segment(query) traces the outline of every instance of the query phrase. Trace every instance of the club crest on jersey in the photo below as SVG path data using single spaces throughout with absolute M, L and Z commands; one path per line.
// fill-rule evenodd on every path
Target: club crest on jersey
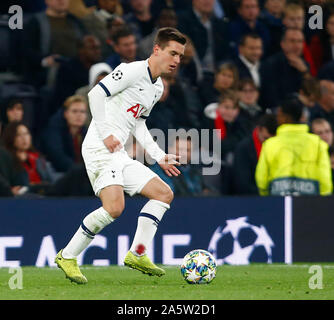
M 138 119 L 140 116 L 144 108 L 145 107 L 142 107 L 138 104 L 135 105 L 127 109 L 127 112 L 131 112 L 133 113 L 133 117 L 136 119 Z
M 122 78 L 123 74 L 121 70 L 118 70 L 112 73 L 112 78 L 116 81 L 120 80 Z

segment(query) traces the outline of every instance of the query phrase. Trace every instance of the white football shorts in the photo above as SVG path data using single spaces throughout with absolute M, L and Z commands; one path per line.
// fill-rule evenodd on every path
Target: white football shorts
M 83 145 L 82 153 L 86 168 L 87 173 L 95 195 L 99 196 L 100 191 L 107 186 L 116 185 L 123 186 L 124 191 L 131 196 L 137 193 L 140 193 L 144 186 L 154 177 L 158 177 L 156 173 L 155 173 L 139 161 L 130 158 L 124 149 L 114 153 L 109 152 L 107 148 L 88 148 Z

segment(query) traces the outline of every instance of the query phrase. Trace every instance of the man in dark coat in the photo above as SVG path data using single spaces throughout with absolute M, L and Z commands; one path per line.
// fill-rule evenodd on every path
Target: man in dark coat
M 237 144 L 235 151 L 233 169 L 233 189 L 235 194 L 258 194 L 258 189 L 255 180 L 255 171 L 261 149 L 262 143 L 268 138 L 275 135 L 277 126 L 277 122 L 275 116 L 271 115 L 263 115 L 259 120 L 257 125 L 250 136 L 246 137 Z
M 193 0 L 192 5 L 192 9 L 178 15 L 179 26 L 179 30 L 189 36 L 192 40 L 204 70 L 213 72 L 214 70 L 221 62 L 229 57 L 227 25 L 224 21 L 215 17 L 213 12 L 214 8 L 214 0 L 204 2 L 199 0 Z
M 309 75 L 309 69 L 307 64 L 302 57 L 304 42 L 304 35 L 299 29 L 287 29 L 285 32 L 281 41 L 281 51 L 273 56 L 269 57 L 265 62 L 261 64 L 260 72 L 262 81 L 260 105 L 264 108 L 276 108 L 282 99 L 283 100 L 288 96 L 296 92 L 299 92 L 303 79 Z

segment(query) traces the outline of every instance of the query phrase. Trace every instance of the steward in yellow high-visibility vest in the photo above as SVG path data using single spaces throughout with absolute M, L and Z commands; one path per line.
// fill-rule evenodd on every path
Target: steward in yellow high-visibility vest
M 278 109 L 277 120 L 280 125 L 277 130 L 277 135 L 267 140 L 263 143 L 261 152 L 257 166 L 255 176 L 260 195 L 328 195 L 332 193 L 332 184 L 330 160 L 328 152 L 328 144 L 322 140 L 319 136 L 309 133 L 308 125 L 299 123 L 302 113 L 303 108 L 301 104 L 294 100 L 284 102 Z

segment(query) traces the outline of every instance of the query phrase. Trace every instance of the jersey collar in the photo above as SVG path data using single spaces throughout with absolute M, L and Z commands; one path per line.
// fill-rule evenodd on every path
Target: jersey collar
M 148 60 L 148 58 L 146 61 L 147 69 L 150 79 L 153 85 L 156 81 L 158 80 L 156 78 L 154 81 L 149 67 Z

